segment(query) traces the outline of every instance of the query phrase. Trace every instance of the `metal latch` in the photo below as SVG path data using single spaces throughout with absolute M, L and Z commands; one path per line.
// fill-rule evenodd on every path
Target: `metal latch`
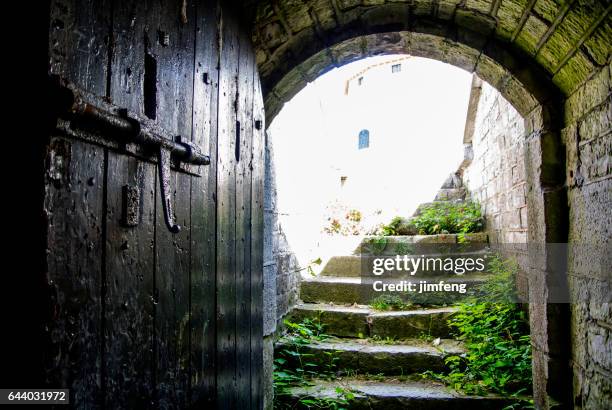
M 51 89 L 52 101 L 56 116 L 70 121 L 70 127 L 88 131 L 95 130 L 97 138 L 109 139 L 124 144 L 134 143 L 155 151 L 157 159 L 163 212 L 166 225 L 172 233 L 178 233 L 181 228 L 174 220 L 171 197 L 170 180 L 171 160 L 196 165 L 210 165 L 210 157 L 202 152 L 199 147 L 189 141 L 184 140 L 181 136 L 173 136 L 150 120 L 138 116 L 79 89 L 75 86 L 56 76 L 51 76 Z

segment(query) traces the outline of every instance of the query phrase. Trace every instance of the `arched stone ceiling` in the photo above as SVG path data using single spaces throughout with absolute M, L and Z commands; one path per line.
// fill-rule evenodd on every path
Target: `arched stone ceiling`
M 266 101 L 267 115 L 269 120 L 305 85 L 330 69 L 367 56 L 394 53 L 404 53 L 438 59 L 476 73 L 497 88 L 523 115 L 557 90 L 568 96 L 600 68 L 610 65 L 610 40 L 612 36 L 612 4 L 607 0 L 438 0 L 265 0 L 258 2 L 253 25 L 253 38 Z

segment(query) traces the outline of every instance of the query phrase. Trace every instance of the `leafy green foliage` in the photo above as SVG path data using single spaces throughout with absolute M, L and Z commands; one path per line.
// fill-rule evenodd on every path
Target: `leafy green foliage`
M 516 289 L 515 278 L 518 271 L 518 264 L 513 259 L 506 259 L 496 256 L 488 259 L 488 271 L 492 274 L 488 280 L 481 286 L 481 301 L 496 303 L 502 303 L 509 302 L 516 303 L 518 300 Z
M 394 236 L 409 235 L 416 234 L 416 231 L 410 220 L 400 216 L 395 216 L 387 225 L 383 225 L 378 229 L 377 234 L 384 236 Z
M 381 236 L 369 238 L 365 241 L 365 245 L 361 252 L 366 253 L 370 253 L 375 255 L 379 255 L 383 253 L 387 247 L 388 241 L 387 237 Z
M 319 378 L 334 379 L 336 370 L 338 358 L 336 354 L 331 352 L 326 352 L 327 358 L 326 362 L 321 365 L 312 360 L 312 354 L 305 353 L 305 346 L 312 342 L 323 341 L 330 337 L 324 333 L 324 328 L 319 319 L 305 319 L 300 323 L 296 323 L 285 320 L 284 323 L 287 327 L 287 332 L 285 336 L 285 342 L 275 354 L 273 379 L 275 399 L 274 404 L 274 409 L 283 409 L 294 408 L 297 404 L 302 408 L 319 409 L 344 410 L 354 395 L 348 390 L 340 387 L 336 388 L 337 397 L 331 398 L 301 397 L 296 404 L 291 402 L 288 389 L 292 387 L 304 387 L 311 386 L 310 378 Z
M 425 372 L 422 376 L 442 381 L 455 389 L 470 394 L 481 394 L 487 392 L 492 392 L 507 396 L 517 396 L 530 394 L 532 385 L 531 368 L 531 346 L 527 316 L 520 305 L 507 302 L 515 296 L 514 278 L 518 268 L 515 263 L 496 258 L 490 264 L 497 274 L 483 287 L 497 300 L 503 300 L 507 303 L 473 300 L 458 305 L 459 311 L 449 319 L 449 324 L 454 330 L 457 338 L 464 341 L 467 351 L 466 355 L 448 357 L 445 361 L 450 371 L 443 373 Z M 530 406 L 521 402 L 521 407 Z
M 370 307 L 376 310 L 384 311 L 388 311 L 392 310 L 397 311 L 410 309 L 411 305 L 406 303 L 397 295 L 383 294 L 373 299 L 370 303 Z
M 419 234 L 427 235 L 445 233 L 464 233 L 479 232 L 483 227 L 483 219 L 480 207 L 476 202 L 470 201 L 457 203 L 449 202 L 435 202 L 427 206 L 422 208 L 420 214 L 412 218 L 410 222 Z

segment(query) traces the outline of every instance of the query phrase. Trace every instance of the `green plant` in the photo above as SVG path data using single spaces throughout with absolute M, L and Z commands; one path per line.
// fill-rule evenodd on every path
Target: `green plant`
M 343 410 L 347 409 L 350 400 L 354 399 L 354 394 L 348 389 L 340 387 L 336 387 L 335 390 L 337 397 L 333 398 L 320 398 L 314 397 L 301 399 L 299 404 L 309 409 Z M 290 405 L 289 408 L 293 408 Z
M 313 268 L 313 266 L 317 265 L 321 265 L 322 261 L 323 260 L 319 257 L 309 262 L 307 266 L 304 268 L 298 270 L 298 272 L 305 270 L 312 276 L 316 276 L 316 274 Z
M 388 239 L 383 236 L 379 236 L 370 238 L 366 239 L 365 253 L 371 253 L 375 255 L 382 254 L 386 248 L 388 243 Z
M 396 310 L 405 310 L 409 309 L 411 305 L 403 301 L 400 296 L 394 295 L 388 295 L 384 294 L 372 299 L 369 305 L 374 309 L 383 311 Z
M 378 230 L 377 234 L 384 236 L 391 236 L 412 235 L 417 233 L 415 229 L 410 220 L 400 216 L 396 216 L 388 223 L 390 224 L 382 225 Z
M 425 372 L 423 376 L 444 382 L 453 388 L 469 394 L 481 394 L 487 392 L 492 392 L 507 396 L 519 396 L 531 393 L 531 344 L 527 317 L 521 306 L 513 303 L 497 303 L 475 299 L 458 305 L 459 311 L 448 320 L 457 338 L 464 341 L 468 353 L 461 356 L 449 356 L 446 360 L 449 371 L 445 373 Z M 516 264 L 495 257 L 490 263 L 497 275 L 483 287 L 499 298 L 508 298 L 514 295 L 514 280 L 517 270 Z M 528 402 L 519 402 L 520 407 L 530 407 Z
M 413 217 L 410 221 L 418 233 L 427 235 L 445 233 L 468 233 L 481 231 L 483 227 L 483 219 L 480 207 L 476 202 L 470 201 L 458 203 L 448 202 L 435 202 L 420 209 L 419 215 Z
M 338 359 L 336 352 L 326 352 L 326 361 L 321 365 L 312 359 L 312 354 L 305 353 L 305 346 L 313 342 L 325 341 L 329 336 L 324 333 L 324 327 L 319 318 L 307 319 L 297 323 L 285 320 L 284 323 L 287 328 L 283 343 L 276 352 L 273 365 L 274 369 L 273 376 L 274 391 L 275 395 L 274 407 L 278 409 L 293 408 L 295 403 L 291 403 L 289 389 L 293 387 L 306 387 L 311 386 L 310 378 L 326 378 L 330 380 L 334 378 Z M 340 387 L 336 388 L 337 397 L 333 398 L 301 397 L 298 401 L 299 406 L 311 409 L 327 409 L 340 410 L 345 409 L 349 402 L 353 398 L 353 394 L 348 390 Z
M 422 341 L 428 342 L 432 342 L 435 338 L 433 336 L 430 331 L 424 332 L 426 331 L 423 331 L 418 334 L 418 339 Z M 431 322 L 430 325 L 431 327 Z
M 486 282 L 481 287 L 481 300 L 494 303 L 500 303 L 509 302 L 514 303 L 518 301 L 516 290 L 516 276 L 518 272 L 518 265 L 516 261 L 512 259 L 503 258 L 498 255 L 488 258 L 487 264 L 488 266 L 488 271 L 492 274 Z
M 399 241 L 395 243 L 395 253 L 399 255 L 404 255 L 408 254 L 412 251 L 413 247 L 409 244 L 405 242 Z
M 393 337 L 388 337 L 390 336 L 384 337 L 384 338 L 378 335 L 374 335 L 368 340 L 372 343 L 384 345 L 393 345 L 398 343 L 398 341 Z

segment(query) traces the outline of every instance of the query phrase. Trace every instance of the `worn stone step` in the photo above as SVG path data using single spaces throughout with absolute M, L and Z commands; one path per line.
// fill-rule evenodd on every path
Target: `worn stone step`
M 466 188 L 441 188 L 436 195 L 434 201 L 461 201 L 465 200 L 467 192 Z
M 447 321 L 457 309 L 450 307 L 381 312 L 373 310 L 367 306 L 343 306 L 337 305 L 301 303 L 294 308 L 289 316 L 289 320 L 300 323 L 307 318 L 320 321 L 324 326 L 324 332 L 330 335 L 342 337 L 374 337 L 402 339 L 409 338 L 416 338 L 424 335 L 444 338 L 449 337 L 450 331 Z
M 487 279 L 486 275 L 456 275 L 448 277 L 426 279 L 414 277 L 402 281 L 391 278 L 378 279 L 355 277 L 327 277 L 321 276 L 302 280 L 300 287 L 300 300 L 309 303 L 363 304 L 368 304 L 377 297 L 384 294 L 398 296 L 406 303 L 425 305 L 450 305 L 478 293 L 478 289 Z M 439 284 L 451 286 L 453 291 L 436 291 L 418 292 L 421 281 L 425 281 L 428 285 Z M 410 285 L 414 286 L 415 291 L 397 290 L 399 285 Z M 386 284 L 394 284 L 396 290 L 381 287 Z
M 296 387 L 289 390 L 287 395 L 278 398 L 284 402 L 292 404 L 303 398 L 334 399 L 341 397 L 339 392 L 350 391 L 354 396 L 349 402 L 348 409 L 391 410 L 415 409 L 424 410 L 457 410 L 461 409 L 480 410 L 491 410 L 502 409 L 518 401 L 515 399 L 492 395 L 480 396 L 466 395 L 453 391 L 440 384 L 426 381 L 399 381 L 391 379 L 380 381 L 372 381 L 356 379 L 343 379 L 337 381 L 315 380 L 314 385 L 306 387 Z
M 364 236 L 359 245 L 353 253 L 357 255 L 367 253 L 371 254 L 376 252 L 380 253 L 384 243 L 386 242 L 383 252 L 399 254 L 414 254 L 418 255 L 423 254 L 458 253 L 465 251 L 485 250 L 488 245 L 488 234 L 484 232 L 476 232 L 478 233 L 457 234 L 417 235 L 387 236 L 383 237 L 370 235 Z M 376 247 L 372 244 L 379 245 Z
M 383 344 L 369 341 L 365 339 L 339 339 L 331 338 L 321 342 L 313 342 L 299 347 L 300 352 L 308 355 L 308 362 L 312 363 L 324 368 L 330 364 L 330 357 L 334 357 L 333 370 L 342 374 L 353 373 L 357 374 L 386 375 L 405 375 L 423 372 L 429 370 L 440 372 L 447 369 L 444 359 L 450 355 L 459 355 L 465 352 L 459 341 L 451 340 L 440 340 L 437 346 L 421 340 L 405 340 L 400 344 Z M 281 352 L 292 345 L 290 339 L 281 339 L 276 345 L 277 352 Z M 296 359 L 292 355 L 286 355 L 290 363 Z
M 488 265 L 488 258 L 491 253 L 487 250 L 476 250 L 478 251 L 432 255 L 428 255 L 426 260 L 419 254 L 406 256 L 406 262 L 404 263 L 404 256 L 400 254 L 401 264 L 400 270 L 395 270 L 385 271 L 385 275 L 392 275 L 396 277 L 418 276 L 423 278 L 434 276 L 448 276 L 457 274 L 453 271 L 445 270 L 445 265 L 450 258 L 454 261 L 452 266 L 456 266 L 457 259 L 463 259 L 464 261 L 459 261 L 464 268 L 462 273 L 467 275 L 476 274 L 483 274 L 487 273 Z M 322 270 L 319 276 L 336 277 L 365 277 L 372 276 L 374 259 L 385 258 L 395 258 L 397 254 L 384 252 L 379 255 L 369 255 L 359 256 L 355 255 L 345 256 L 337 256 L 331 257 Z M 465 269 L 466 260 L 471 260 L 470 265 L 471 273 Z M 476 271 L 476 262 L 481 263 L 480 271 Z M 420 262 L 413 262 L 409 259 L 421 259 Z M 417 269 L 413 271 L 413 263 L 417 263 Z M 411 271 L 406 271 L 407 266 Z

